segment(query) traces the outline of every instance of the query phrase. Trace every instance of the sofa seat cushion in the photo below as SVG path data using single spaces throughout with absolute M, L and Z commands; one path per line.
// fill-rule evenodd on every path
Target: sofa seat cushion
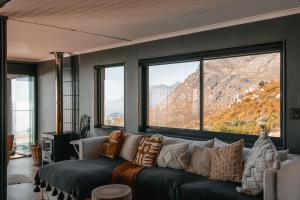
M 170 168 L 164 168 L 155 167 L 151 168 L 147 168 L 142 171 L 138 176 L 136 182 L 136 191 L 137 199 L 148 200 L 180 200 L 179 195 L 179 189 L 180 185 L 188 182 L 197 181 L 201 180 L 203 177 L 194 174 L 188 173 L 183 170 L 172 169 Z
M 199 181 L 188 183 L 181 185 L 180 190 L 180 199 L 197 200 L 263 200 L 263 195 L 261 194 L 257 196 L 250 196 L 236 192 L 236 188 L 239 184 L 236 183 L 220 181 L 210 180 L 206 178 L 204 178 Z
M 73 195 L 79 199 L 83 199 L 90 196 L 92 190 L 97 187 L 111 183 L 112 175 L 113 168 L 126 161 L 122 159 L 117 159 L 113 160 L 109 158 L 105 157 L 101 157 L 97 160 L 68 160 L 50 164 L 44 166 L 39 169 L 39 174 L 40 178 L 58 189 Z

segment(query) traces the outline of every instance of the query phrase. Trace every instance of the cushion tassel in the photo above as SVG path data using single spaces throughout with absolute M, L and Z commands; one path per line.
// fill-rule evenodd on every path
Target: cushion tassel
M 45 188 L 46 186 L 46 184 L 44 180 L 43 180 L 40 185 L 42 187 L 40 188 Z
M 57 199 L 60 200 L 64 200 L 64 195 L 62 191 L 59 193 L 59 194 Z
M 52 196 L 56 196 L 58 193 L 57 189 L 55 187 L 52 193 Z
M 40 192 L 40 188 L 39 185 L 36 185 L 35 189 L 34 187 L 34 192 L 36 192 L 36 193 Z
M 72 200 L 71 196 L 69 195 L 68 194 L 67 200 Z
M 48 184 L 46 188 L 46 191 L 51 191 L 52 189 L 50 184 Z

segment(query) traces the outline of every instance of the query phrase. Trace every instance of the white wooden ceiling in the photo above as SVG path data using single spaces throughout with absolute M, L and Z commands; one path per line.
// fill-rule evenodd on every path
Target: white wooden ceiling
M 73 53 L 82 53 L 139 43 L 212 29 L 288 15 L 298 13 L 300 13 L 300 0 L 13 0 L 1 9 L 0 7 L 0 15 L 8 16 L 8 59 L 20 60 L 39 61 L 53 58 L 48 52 L 57 51 L 63 51 Z

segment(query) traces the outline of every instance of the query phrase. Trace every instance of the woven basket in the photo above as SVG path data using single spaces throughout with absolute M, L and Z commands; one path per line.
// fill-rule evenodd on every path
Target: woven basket
M 39 144 L 35 145 L 32 145 L 31 147 L 31 151 L 34 164 L 35 165 L 41 165 L 42 163 L 42 158 L 41 149 L 41 145 Z

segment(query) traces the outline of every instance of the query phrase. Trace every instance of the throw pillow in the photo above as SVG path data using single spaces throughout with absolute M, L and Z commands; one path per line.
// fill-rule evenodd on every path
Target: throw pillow
M 202 145 L 195 145 L 193 149 L 190 161 L 187 169 L 185 170 L 188 172 L 193 173 L 204 176 L 209 176 L 211 168 L 211 157 L 212 149 Z
M 243 171 L 243 150 L 244 142 L 245 141 L 241 140 L 234 143 L 227 145 L 223 147 L 216 148 L 212 150 L 211 159 L 212 164 L 209 178 L 213 180 L 218 180 L 236 182 L 241 182 Z
M 251 154 L 245 165 L 245 168 L 243 173 L 242 182 L 242 187 L 237 187 L 237 191 L 243 193 L 254 196 L 260 194 L 263 190 L 263 181 L 264 173 L 267 169 L 274 168 L 278 168 L 280 163 L 278 158 L 276 149 L 274 145 L 271 140 L 266 133 L 262 133 L 253 146 Z
M 140 135 L 135 135 L 130 133 L 126 133 L 124 139 L 124 140 L 119 156 L 124 159 L 132 162 L 134 160 L 136 152 L 137 152 L 138 146 L 142 136 Z
M 228 145 L 229 145 L 229 144 L 220 140 L 216 138 L 214 138 L 213 148 L 224 147 Z M 243 150 L 243 158 L 244 162 L 247 160 L 251 153 L 251 149 L 247 148 L 244 147 Z
M 158 135 L 154 135 L 150 136 L 143 136 L 140 141 L 138 148 L 138 150 L 135 156 L 135 158 L 133 162 L 136 165 L 146 167 L 153 167 L 156 163 L 158 154 L 159 154 L 161 149 L 162 143 L 162 136 Z
M 185 169 L 187 166 L 189 162 L 189 143 L 177 143 L 179 144 L 175 144 L 164 146 L 161 151 L 157 159 L 157 163 L 159 167 L 167 167 L 175 169 Z
M 118 157 L 120 150 L 121 149 L 124 135 L 124 132 L 121 130 L 116 130 L 118 131 L 113 131 L 109 136 L 108 141 L 104 143 L 102 153 L 102 155 L 110 158 L 114 159 L 117 157 Z

